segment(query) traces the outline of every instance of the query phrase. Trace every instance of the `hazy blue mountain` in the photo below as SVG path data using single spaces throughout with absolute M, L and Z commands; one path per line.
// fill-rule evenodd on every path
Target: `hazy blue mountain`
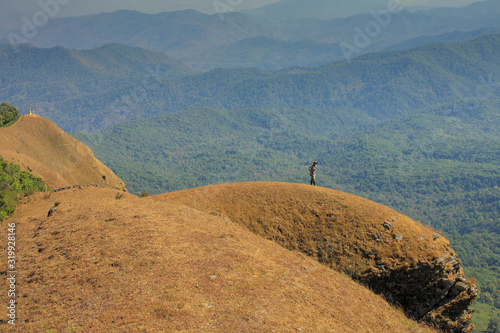
M 291 41 L 287 41 L 275 38 L 260 36 L 208 49 L 198 54 L 191 56 L 184 57 L 183 61 L 192 64 L 199 69 L 205 70 L 218 67 L 219 68 L 250 67 L 265 69 L 279 69 L 296 66 L 318 66 L 329 62 L 338 60 L 343 58 L 343 53 L 337 43 L 324 43 L 311 40 Z
M 419 37 L 412 39 L 408 40 L 404 42 L 392 45 L 384 49 L 386 51 L 391 51 L 408 49 L 416 47 L 433 43 L 440 43 L 461 42 L 465 41 L 470 40 L 477 37 L 490 34 L 496 34 L 500 33 L 500 28 L 484 28 L 471 31 L 463 32 L 456 31 L 454 32 L 438 35 L 430 35 Z
M 217 15 L 207 15 L 193 10 L 189 10 L 156 14 L 146 14 L 135 11 L 121 10 L 113 13 L 105 13 L 80 17 L 64 18 L 52 20 L 47 26 L 38 33 L 34 39 L 34 44 L 39 46 L 48 47 L 59 45 L 75 49 L 86 49 L 114 42 L 132 46 L 138 46 L 160 52 L 165 52 L 176 58 L 182 55 L 210 47 L 265 34 L 256 24 L 244 15 L 237 13 L 226 13 L 223 20 Z
M 422 36 L 442 34 L 457 31 L 469 31 L 483 28 L 500 27 L 500 20 L 490 20 L 490 17 L 500 14 L 500 10 L 490 6 L 492 14 L 486 17 L 480 12 L 471 11 L 466 21 L 460 17 L 461 9 L 450 8 L 446 9 L 448 16 L 434 15 L 429 12 L 410 13 L 404 9 L 394 14 L 368 14 L 358 15 L 347 18 L 324 21 L 314 20 L 302 20 L 290 22 L 282 32 L 288 39 L 297 40 L 307 39 L 316 41 L 333 43 L 344 42 L 354 45 L 356 36 L 363 36 L 359 39 L 362 44 L 368 44 L 366 47 L 362 46 L 357 48 L 370 48 L 373 52 L 373 47 L 381 43 L 391 45 Z
M 0 99 L 25 108 L 36 101 L 45 116 L 54 121 L 66 130 L 82 130 L 91 131 L 127 120 L 146 118 L 194 107 L 206 107 L 230 109 L 251 108 L 308 108 L 324 110 L 343 110 L 366 122 L 391 118 L 438 103 L 444 103 L 474 95 L 477 86 L 481 84 L 480 78 L 492 75 L 494 80 L 500 76 L 500 35 L 488 35 L 467 42 L 452 44 L 433 44 L 409 50 L 364 55 L 349 61 L 331 63 L 320 67 L 304 68 L 292 68 L 276 71 L 268 71 L 248 68 L 232 69 L 218 69 L 195 75 L 170 77 L 168 67 L 151 74 L 141 67 L 152 62 L 140 63 L 134 67 L 122 61 L 114 61 L 117 46 L 108 46 L 109 61 L 104 57 L 99 57 L 100 62 L 81 61 L 75 55 L 80 53 L 61 48 L 49 49 L 26 48 L 27 55 L 20 56 L 13 51 L 4 53 L 0 60 L 1 81 L 6 83 L 0 91 Z M 139 49 L 131 49 L 155 57 L 154 66 L 167 66 L 162 63 L 172 60 L 163 54 L 148 53 Z M 122 56 L 126 59 L 130 47 L 121 47 Z M 191 74 L 184 66 L 178 74 Z M 100 52 L 93 50 L 84 54 Z M 23 65 L 27 61 L 32 65 Z
M 311 0 L 307 1 L 295 0 L 281 0 L 281 1 L 259 8 L 247 11 L 245 13 L 262 17 L 275 21 L 282 21 L 302 19 L 311 19 L 328 20 L 336 18 L 342 18 L 352 16 L 359 14 L 368 13 L 373 10 L 379 10 L 387 7 L 389 1 L 385 0 L 358 0 L 352 1 L 330 0 Z
M 435 8 L 427 12 L 428 13 L 434 16 L 443 17 L 443 18 L 453 16 L 468 21 L 477 20 L 478 18 L 482 19 L 485 25 L 489 25 L 491 24 L 497 26 L 498 24 L 498 13 L 500 10 L 500 0 L 486 0 L 482 1 L 479 1 L 467 6 L 450 9 L 445 7 Z
M 466 40 L 484 34 L 497 32 L 494 27 L 500 28 L 500 21 L 488 18 L 496 15 L 484 16 L 480 10 L 476 13 L 472 10 L 467 20 L 454 16 L 455 10 L 459 14 L 458 9 L 447 9 L 449 17 L 434 16 L 425 12 L 410 13 L 404 10 L 395 14 L 365 14 L 330 20 L 298 20 L 282 22 L 276 27 L 272 38 L 256 37 L 211 48 L 200 53 L 186 56 L 183 60 L 199 69 L 205 70 L 215 67 L 257 67 L 263 69 L 277 69 L 293 66 L 312 66 L 345 59 L 362 54 L 383 50 L 401 49 L 423 45 L 427 42 L 442 42 Z M 465 32 L 460 39 L 451 34 Z M 491 10 L 500 16 L 500 10 Z M 468 31 L 476 31 L 467 37 Z M 446 37 L 453 38 L 448 41 Z M 398 47 L 391 48 L 394 44 Z
M 85 110 L 87 104 L 91 101 L 105 105 L 112 99 L 113 94 L 122 89 L 133 92 L 132 87 L 137 87 L 136 95 L 140 94 L 144 89 L 150 89 L 166 78 L 195 73 L 192 69 L 164 54 L 149 51 L 136 47 L 130 47 L 117 44 L 110 44 L 92 50 L 76 51 L 58 47 L 46 49 L 29 46 L 22 46 L 15 50 L 9 45 L 0 47 L 0 100 L 8 101 L 15 105 L 23 112 L 32 106 L 38 114 L 50 115 L 54 119 L 63 119 L 71 116 L 74 109 Z M 71 109 L 60 108 L 69 100 L 74 101 L 71 105 Z M 64 127 L 64 123 L 59 124 Z
M 308 2 L 293 0 L 286 0 L 266 7 L 266 13 L 279 15 L 280 21 L 258 16 L 233 12 L 209 15 L 190 10 L 151 15 L 133 11 L 120 11 L 80 17 L 53 19 L 28 40 L 39 47 L 61 46 L 74 49 L 88 49 L 115 42 L 131 46 L 137 46 L 157 52 L 163 52 L 199 70 L 205 70 L 221 67 L 255 67 L 263 69 L 279 69 L 291 66 L 312 66 L 345 59 L 347 48 L 348 58 L 361 54 L 377 51 L 421 37 L 447 34 L 457 31 L 465 32 L 485 28 L 500 27 L 498 0 L 489 0 L 463 8 L 443 8 L 412 13 L 397 5 L 391 13 L 387 12 L 388 1 L 376 1 L 367 6 L 367 0 L 355 2 L 346 2 L 319 0 Z M 328 15 L 344 7 L 352 15 L 360 8 L 367 12 L 372 8 L 374 12 L 332 19 L 305 18 L 313 12 L 319 12 Z M 287 12 L 278 9 L 282 7 L 305 14 L 290 19 Z
M 430 8 L 443 7 L 460 7 L 467 6 L 475 2 L 477 2 L 477 0 L 427 0 L 429 1 L 422 2 L 418 4 L 418 6 Z

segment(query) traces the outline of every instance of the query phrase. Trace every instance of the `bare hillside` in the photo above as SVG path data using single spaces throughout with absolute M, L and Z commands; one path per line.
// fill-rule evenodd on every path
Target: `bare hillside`
M 86 146 L 67 134 L 49 120 L 38 116 L 22 116 L 15 124 L 9 127 L 0 129 L 0 156 L 11 162 L 18 164 L 24 169 L 32 170 L 33 174 L 43 179 L 50 188 L 61 188 L 76 185 L 98 184 L 125 189 L 125 184 L 107 167 L 94 157 L 93 152 Z
M 155 198 L 142 198 L 107 188 L 84 187 L 55 192 L 39 193 L 26 198 L 11 218 L 1 226 L 0 235 L 7 235 L 7 223 L 15 223 L 17 270 L 15 290 L 17 294 L 16 323 L 13 327 L 2 318 L 0 331 L 16 332 L 229 332 L 434 332 L 404 317 L 403 312 L 392 307 L 380 296 L 352 281 L 347 275 L 334 271 L 299 252 L 288 250 L 251 232 L 223 216 L 170 200 Z M 1 264 L 3 291 L 6 284 L 6 259 Z M 0 303 L 7 304 L 7 293 L 1 292 Z M 0 248 L 6 249 L 6 237 L 0 237 Z M 59 203 L 49 216 L 48 211 L 55 206 L 55 202 Z
M 153 197 L 160 202 L 178 202 L 223 217 L 291 250 L 298 250 L 338 271 L 342 271 L 365 284 L 391 302 L 402 306 L 409 317 L 424 320 L 449 332 L 470 332 L 473 326 L 471 322 L 472 312 L 469 307 L 477 295 L 477 285 L 465 277 L 460 261 L 446 239 L 433 230 L 387 207 L 363 198 L 334 190 L 306 185 L 282 183 L 254 182 L 248 183 L 218 185 L 170 193 Z

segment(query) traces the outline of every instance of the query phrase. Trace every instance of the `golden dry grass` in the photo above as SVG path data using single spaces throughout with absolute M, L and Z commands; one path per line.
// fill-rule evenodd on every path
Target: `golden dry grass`
M 435 239 L 436 231 L 387 207 L 357 196 L 325 188 L 298 184 L 259 182 L 228 184 L 212 186 L 164 194 L 152 198 L 161 202 L 179 202 L 194 208 L 222 216 L 247 228 L 257 234 L 272 240 L 291 250 L 299 250 L 336 269 L 355 274 L 361 274 L 364 270 L 373 271 L 376 264 L 390 269 L 422 263 L 431 263 L 442 256 L 449 257 L 455 255 L 448 241 L 443 236 Z M 390 231 L 383 226 L 387 221 L 391 224 Z M 402 236 L 401 241 L 396 240 L 397 236 Z
M 17 252 L 17 324 L 14 328 L 4 322 L 0 323 L 0 331 L 17 332 L 155 332 L 434 332 L 407 319 L 402 312 L 390 306 L 380 297 L 341 274 L 296 251 L 290 251 L 269 240 L 260 237 L 227 218 L 229 211 L 234 210 L 233 221 L 239 216 L 251 215 L 267 209 L 278 217 L 287 212 L 295 217 L 303 208 L 293 192 L 302 193 L 307 190 L 296 185 L 271 184 L 265 192 L 256 191 L 265 184 L 237 184 L 176 193 L 162 197 L 139 198 L 127 193 L 117 201 L 115 189 L 86 187 L 48 194 L 40 193 L 26 198 L 9 221 L 16 223 Z M 6 248 L 7 222 L 0 227 L 1 271 L 6 271 Z M 317 188 L 319 199 L 311 209 L 320 214 L 329 214 L 332 207 L 323 205 L 329 194 Z M 234 196 L 215 202 L 218 211 L 205 209 L 212 204 L 207 199 L 215 194 L 228 194 L 229 189 Z M 254 207 L 250 199 L 255 195 L 270 203 L 268 208 Z M 5 275 L 2 275 L 0 299 L 2 306 L 7 302 Z M 47 218 L 47 211 L 60 201 L 57 211 Z M 285 191 L 277 198 L 273 198 L 277 191 Z M 373 211 L 374 217 L 386 213 Z M 280 201 L 289 202 L 281 208 Z M 363 221 L 352 222 L 354 227 Z M 346 208 L 344 216 L 351 216 Z M 289 232 L 283 224 L 284 232 Z
M 29 167 L 34 175 L 42 178 L 50 188 L 60 188 L 75 185 L 99 184 L 124 189 L 125 185 L 111 170 L 94 157 L 93 153 L 89 148 L 67 134 L 49 120 L 38 116 L 22 116 L 15 124 L 9 127 L 0 129 L 0 155 L 8 161 L 18 164 L 25 170 Z

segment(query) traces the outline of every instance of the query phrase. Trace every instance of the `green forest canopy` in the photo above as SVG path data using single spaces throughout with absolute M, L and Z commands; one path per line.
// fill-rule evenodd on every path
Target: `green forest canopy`
M 7 103 L 3 101 L 1 105 L 0 103 L 0 127 L 6 126 L 16 121 L 19 117 L 19 112 L 16 108 L 11 106 Z
M 5 161 L 0 155 L 0 221 L 4 220 L 14 212 L 18 202 L 19 197 L 28 195 L 38 191 L 46 190 L 43 180 L 34 176 L 30 173 L 22 170 L 18 165 Z

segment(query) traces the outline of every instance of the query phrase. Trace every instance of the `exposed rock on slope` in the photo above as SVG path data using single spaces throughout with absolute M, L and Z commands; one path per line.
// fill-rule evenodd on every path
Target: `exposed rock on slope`
M 390 306 L 383 298 L 354 282 L 347 276 L 335 271 L 300 253 L 290 251 L 249 231 L 219 215 L 196 209 L 174 201 L 158 201 L 153 198 L 140 198 L 108 188 L 83 187 L 55 192 L 34 194 L 20 205 L 8 222 L 16 224 L 17 264 L 16 287 L 17 311 L 16 326 L 12 326 L 0 317 L 0 331 L 19 332 L 64 332 L 70 329 L 74 332 L 296 332 L 435 332 L 406 318 L 402 312 Z M 5 285 L 6 260 L 1 260 L 0 268 L 1 283 Z M 7 222 L 0 226 L 0 235 L 7 235 Z M 7 304 L 7 292 L 0 294 L 0 304 Z M 6 249 L 7 237 L 0 237 L 0 248 Z M 54 206 L 54 202 L 61 202 L 48 218 L 47 213 Z
M 266 237 L 291 250 L 298 250 L 338 270 L 345 272 L 385 297 L 392 303 L 401 305 L 409 317 L 429 322 L 448 332 L 468 332 L 472 330 L 470 305 L 477 295 L 476 285 L 465 277 L 460 261 L 450 246 L 448 241 L 429 228 L 389 208 L 359 197 L 336 191 L 304 185 L 277 183 L 227 184 L 165 194 L 154 198 L 160 201 L 176 201 L 226 218 L 247 228 L 257 234 Z
M 15 124 L 9 127 L 0 129 L 0 156 L 9 161 L 17 164 L 25 169 L 29 169 L 34 175 L 43 179 L 49 188 L 58 188 L 76 185 L 98 184 L 125 189 L 125 184 L 107 167 L 94 157 L 93 152 L 86 146 L 67 134 L 49 120 L 38 116 L 22 116 Z

